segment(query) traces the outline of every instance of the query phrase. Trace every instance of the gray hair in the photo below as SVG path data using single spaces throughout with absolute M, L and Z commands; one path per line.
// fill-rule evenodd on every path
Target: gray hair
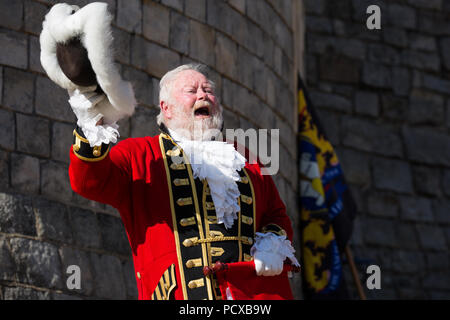
M 191 63 L 189 64 L 185 64 L 178 67 L 174 69 L 169 71 L 161 78 L 159 86 L 159 102 L 163 101 L 171 103 L 171 96 L 172 84 L 178 74 L 183 71 L 188 70 L 193 70 L 198 72 L 204 75 L 208 80 L 213 88 L 215 90 L 215 83 L 209 79 L 209 74 L 207 65 L 196 63 Z M 161 109 L 157 117 L 157 124 L 159 125 L 164 122 L 164 116 Z

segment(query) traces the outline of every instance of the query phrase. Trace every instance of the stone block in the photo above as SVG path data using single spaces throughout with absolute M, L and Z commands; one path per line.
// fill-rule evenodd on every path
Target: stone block
M 91 211 L 78 208 L 71 208 L 71 212 L 70 214 L 72 226 L 72 233 L 76 244 L 83 247 L 92 248 L 101 248 L 101 233 L 96 214 Z
M 439 93 L 446 94 L 449 92 L 450 88 L 450 81 L 428 74 L 423 74 L 422 81 L 422 86 L 425 88 Z
M 0 64 L 19 68 L 26 69 L 28 65 L 28 61 L 27 36 L 22 33 L 20 33 L 3 29 L 4 30 L 0 30 L 0 47 L 3 48 L 2 53 L 0 56 Z
M 71 201 L 72 196 L 72 191 L 69 178 L 68 171 L 68 165 L 66 164 L 54 161 L 43 161 L 41 164 L 41 192 L 42 194 L 51 198 L 65 202 Z
M 11 184 L 13 188 L 22 192 L 35 194 L 39 193 L 40 169 L 39 159 L 37 158 L 21 154 L 11 153 Z
M 344 148 L 340 148 L 338 154 L 338 158 L 342 167 L 343 172 L 346 179 L 349 183 L 361 186 L 366 187 L 370 186 L 371 181 L 369 165 L 369 157 L 365 154 L 348 149 Z
M 340 95 L 312 90 L 308 93 L 310 94 L 310 98 L 313 104 L 319 108 L 325 108 L 337 111 L 346 113 L 350 113 L 352 108 L 352 102 L 348 99 Z
M 206 18 L 206 0 L 185 0 L 185 14 L 189 17 L 193 18 L 200 21 L 201 22 L 205 22 Z
M 379 99 L 377 94 L 367 91 L 357 91 L 355 94 L 354 99 L 355 111 L 360 114 L 372 116 L 377 117 L 379 113 Z
M 432 9 L 441 10 L 443 1 L 441 0 L 408 0 L 407 3 L 415 7 L 425 9 Z
M 0 191 L 9 187 L 9 174 L 10 176 L 9 169 L 9 157 L 7 152 L 0 150 Z
M 431 36 L 426 36 L 422 34 L 414 33 L 410 33 L 409 36 L 409 47 L 414 50 L 421 50 L 431 52 L 435 52 L 437 48 L 437 46 L 435 38 Z
M 442 176 L 442 189 L 443 193 L 447 196 L 450 196 L 450 170 L 445 169 Z
M 158 88 L 154 88 L 152 78 L 146 73 L 137 69 L 129 67 L 124 67 L 123 71 L 123 75 L 124 79 L 130 81 L 133 87 L 136 99 L 139 105 L 143 104 L 147 106 L 154 105 L 154 95 L 157 95 L 158 91 Z
M 364 225 L 364 241 L 366 245 L 375 245 L 389 247 L 397 247 L 397 240 L 394 223 L 390 220 L 382 219 L 375 219 L 371 218 L 369 219 L 365 219 L 363 223 Z
M 28 197 L 10 194 L 0 193 L 0 232 L 7 233 L 14 233 L 32 236 L 36 236 L 35 218 L 31 201 Z
M 90 296 L 93 292 L 95 279 L 93 274 L 89 255 L 87 252 L 74 248 L 64 246 L 59 249 L 59 253 L 61 258 L 62 268 L 65 272 L 69 266 L 74 265 L 80 267 L 81 278 L 80 289 L 74 289 L 69 291 L 72 293 L 79 293 Z M 64 278 L 66 282 L 70 275 L 66 273 Z
M 183 12 L 184 0 L 161 0 L 161 3 L 167 6 L 177 10 L 181 12 Z
M 215 32 L 212 28 L 197 22 L 191 19 L 189 28 L 190 32 L 190 38 L 189 53 L 192 58 L 197 59 L 206 64 L 210 66 L 215 66 L 215 56 L 210 53 L 214 52 Z
M 368 213 L 374 216 L 392 218 L 398 217 L 399 206 L 397 197 L 389 193 L 371 193 L 367 201 Z
M 304 4 L 306 13 L 316 14 L 319 15 L 324 13 L 326 8 L 326 0 L 305 0 Z
M 395 3 L 393 3 L 388 6 L 388 10 L 387 14 L 388 14 L 387 20 L 389 24 L 399 27 L 409 29 L 415 29 L 417 21 L 416 16 L 416 10 L 408 6 L 402 5 Z
M 398 244 L 400 248 L 411 250 L 418 250 L 419 248 L 419 244 L 417 232 L 415 227 L 415 223 L 410 223 L 400 222 L 396 227 L 396 231 Z
M 327 137 L 333 146 L 336 146 L 340 144 L 340 118 L 341 118 L 339 113 L 322 109 L 317 108 L 316 110 L 324 131 Z
M 439 196 L 441 193 L 440 184 L 440 180 L 441 174 L 439 168 L 432 168 L 424 166 L 413 166 L 413 174 L 415 189 L 417 191 L 420 193 L 433 196 Z
M 39 37 L 30 35 L 29 40 L 29 70 L 37 72 L 45 75 L 45 71 L 42 66 L 40 60 L 40 48 Z
M 7 107 L 16 111 L 27 113 L 32 113 L 33 109 L 34 87 L 34 82 L 35 76 L 27 72 L 15 69 L 9 68 L 4 68 L 4 74 L 3 79 L 4 83 L 3 90 L 3 104 Z
M 440 40 L 440 49 L 441 55 L 443 59 L 442 62 L 444 67 L 448 70 L 450 70 L 450 37 L 447 37 Z
M 131 137 L 139 137 L 152 136 L 158 134 L 159 130 L 156 122 L 156 118 L 159 113 L 159 109 L 153 108 L 138 107 L 135 112 L 131 119 Z
M 228 0 L 228 3 L 235 9 L 241 13 L 244 14 L 246 13 L 246 4 L 245 0 Z
M 238 53 L 237 46 L 235 42 L 229 38 L 217 33 L 216 36 L 215 53 L 215 57 L 216 67 L 218 71 L 227 75 L 232 78 L 236 78 L 237 76 Z
M 435 271 L 442 270 L 442 271 L 447 270 L 450 268 L 450 256 L 445 252 L 433 253 L 435 252 L 430 252 L 425 254 L 426 259 L 427 269 L 431 271 Z
M 67 91 L 61 88 L 54 83 L 47 77 L 38 76 L 36 82 L 36 88 L 35 107 L 36 113 L 52 119 L 70 122 L 76 122 L 76 118 L 68 102 L 69 98 Z
M 0 26 L 16 30 L 20 30 L 23 24 L 23 1 L 11 0 L 4 0 L 0 2 Z
M 399 135 L 393 127 L 380 123 L 344 116 L 342 119 L 340 131 L 342 134 L 342 141 L 344 145 L 364 151 L 373 152 L 385 156 L 403 156 L 403 151 L 402 142 Z
M 383 94 L 381 99 L 382 103 L 382 112 L 384 117 L 389 119 L 403 121 L 407 119 L 409 110 L 408 105 L 408 99 L 388 94 Z
M 91 253 L 90 256 L 94 278 L 94 296 L 106 299 L 125 299 L 127 294 L 126 287 L 123 277 L 123 272 L 121 262 L 117 257 L 108 255 L 102 255 Z M 110 280 L 114 278 L 114 281 Z
M 39 35 L 42 30 L 42 23 L 44 20 L 46 15 L 49 10 L 46 6 L 37 2 L 31 1 L 25 1 L 24 16 L 24 30 L 35 35 Z
M 448 249 L 446 242 L 445 236 L 442 228 L 437 226 L 421 224 L 416 226 L 419 237 L 419 241 L 421 246 L 423 250 L 429 250 L 444 251 Z
M 392 73 L 389 67 L 373 63 L 364 63 L 362 70 L 362 82 L 367 85 L 372 87 L 381 88 L 390 88 L 392 85 Z
M 404 96 L 408 96 L 410 91 L 411 83 L 411 75 L 408 69 L 399 67 L 394 67 L 392 70 L 392 86 L 393 92 L 395 95 Z
M 144 37 L 148 39 L 162 44 L 168 47 L 169 43 L 170 21 L 170 10 L 166 7 L 152 1 L 145 0 L 143 3 L 143 33 Z
M 441 199 L 437 198 L 439 199 L 434 199 L 433 204 L 434 213 L 435 221 L 438 223 L 445 223 L 449 224 L 450 222 L 450 200 L 445 199 Z
M 238 46 L 237 53 L 237 59 L 236 64 L 238 64 L 234 67 L 236 74 L 237 72 L 237 77 L 238 81 L 245 85 L 247 87 L 252 87 L 254 82 L 253 75 L 254 66 L 258 63 L 258 59 L 242 46 Z
M 234 10 L 224 1 L 207 1 L 206 12 L 206 23 L 229 35 L 233 35 L 234 26 L 233 28 L 234 21 L 237 21 L 237 16 L 241 15 Z M 191 36 L 191 44 L 193 40 Z
M 408 36 L 406 31 L 402 28 L 392 27 L 388 26 L 384 27 L 383 25 L 382 30 L 383 39 L 385 43 L 395 47 L 404 48 L 406 48 L 408 44 Z
M 170 32 L 169 43 L 170 47 L 182 53 L 187 55 L 189 51 L 189 19 L 182 15 L 174 11 L 170 14 Z
M 118 28 L 113 26 L 112 29 L 113 38 L 114 56 L 115 60 L 121 63 L 128 65 L 130 62 L 130 58 L 131 52 L 130 54 L 131 37 L 130 33 Z
M 374 43 L 368 45 L 367 56 L 367 60 L 371 62 L 376 63 L 387 65 L 395 65 L 399 64 L 400 60 L 400 55 L 399 50 L 388 45 Z
M 23 287 L 5 287 L 4 299 L 7 300 L 51 300 L 49 291 L 39 291 L 31 288 Z
M 14 261 L 11 256 L 11 253 L 9 247 L 8 242 L 6 238 L 2 236 L 0 236 L 0 280 L 16 281 L 15 280 L 15 275 L 16 267 Z
M 75 129 L 75 125 L 71 124 L 67 124 L 58 122 L 54 122 L 52 128 L 52 136 L 51 155 L 51 159 L 61 161 L 69 164 L 69 151 L 73 142 L 73 130 Z
M 432 53 L 426 52 L 414 51 L 410 49 L 404 49 L 401 54 L 401 59 L 402 65 L 413 68 L 428 71 L 438 72 L 441 67 L 440 56 L 436 53 Z
M 400 217 L 404 220 L 402 221 L 431 222 L 434 220 L 433 215 L 432 202 L 427 198 L 423 198 L 415 196 L 402 196 L 399 198 L 401 211 Z
M 15 128 L 14 113 L 1 109 L 0 110 L 0 147 L 9 150 L 14 150 L 15 146 Z
M 430 272 L 425 275 L 422 281 L 423 287 L 429 289 L 437 289 L 450 290 L 450 275 L 448 274 L 448 270 L 447 270 L 443 272 Z M 447 298 L 448 300 L 448 295 Z
M 180 65 L 180 56 L 175 52 L 153 43 L 147 41 L 140 37 L 134 36 L 132 39 L 131 60 L 132 64 L 137 67 L 156 77 L 160 78 L 168 71 Z
M 330 19 L 329 18 L 312 16 L 306 16 L 305 19 L 306 32 L 314 32 L 332 34 L 333 32 L 333 25 Z
M 417 274 L 425 269 L 425 259 L 423 253 L 419 252 L 409 251 L 397 250 L 393 252 L 393 270 L 402 274 Z
M 116 17 L 117 25 L 120 27 L 131 33 L 135 33 L 140 34 L 142 31 L 142 7 L 141 0 L 118 0 L 117 3 L 117 19 Z
M 103 245 L 102 248 L 111 252 L 118 253 L 124 255 L 131 255 L 130 247 L 126 233 L 121 219 L 107 214 L 98 214 L 99 227 L 101 231 L 101 236 Z
M 37 231 L 38 237 L 45 239 L 56 240 L 65 243 L 73 243 L 68 211 L 66 206 L 54 201 L 49 201 L 43 198 L 36 198 L 33 202 L 35 214 L 36 214 Z
M 12 255 L 15 261 L 17 268 L 17 274 L 19 282 L 25 282 L 29 284 L 41 287 L 61 289 L 63 288 L 63 280 L 61 272 L 61 265 L 58 253 L 57 247 L 49 243 L 33 240 L 21 238 L 11 238 L 10 242 Z
M 375 158 L 372 162 L 374 186 L 379 189 L 386 190 L 394 191 L 395 192 L 411 194 L 413 191 L 413 186 L 412 182 L 411 169 L 409 163 L 405 161 L 382 158 Z
M 336 82 L 342 83 L 355 84 L 359 82 L 359 76 L 361 67 L 359 62 L 354 59 L 342 55 L 330 53 L 326 53 L 325 55 L 320 56 L 319 63 L 320 79 Z
M 439 164 L 449 166 L 450 164 L 450 138 L 444 134 L 431 129 L 421 128 L 410 128 L 406 126 L 402 128 L 403 134 L 403 139 L 406 149 L 407 155 L 409 160 L 416 161 L 421 163 L 434 165 Z

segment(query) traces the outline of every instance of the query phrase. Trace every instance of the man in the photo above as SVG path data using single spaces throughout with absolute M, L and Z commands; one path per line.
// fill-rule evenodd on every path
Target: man
M 111 205 L 119 211 L 131 246 L 139 295 L 140 299 L 282 299 L 292 298 L 283 263 L 288 257 L 294 265 L 298 265 L 291 243 L 292 229 L 283 204 L 270 176 L 262 175 L 260 165 L 249 163 L 236 150 L 234 145 L 221 141 L 222 109 L 216 96 L 214 83 L 208 79 L 205 67 L 200 65 L 183 65 L 167 73 L 160 81 L 160 114 L 157 119 L 162 132 L 158 136 L 127 139 L 112 147 L 119 135 L 117 120 L 132 115 L 136 103 L 131 85 L 121 79 L 112 57 L 112 16 L 108 11 L 106 3 L 94 2 L 81 8 L 66 4 L 55 4 L 46 16 L 40 37 L 41 51 L 41 63 L 50 79 L 70 93 L 69 102 L 77 118 L 77 127 L 74 131 L 74 142 L 70 150 L 70 163 L 69 174 L 73 190 L 87 198 Z M 217 270 L 220 266 L 227 270 Z
M 91 147 L 79 126 L 74 132 L 75 142 L 70 151 L 70 179 L 73 190 L 87 198 L 111 205 L 119 211 L 131 245 L 140 299 L 233 299 L 233 292 L 227 287 L 224 295 L 214 276 L 205 276 L 202 268 L 218 261 L 226 263 L 254 260 L 257 275 L 263 277 L 275 276 L 282 272 L 284 260 L 288 257 L 297 265 L 291 242 L 285 238 L 292 239 L 292 229 L 283 203 L 270 176 L 261 175 L 259 164 L 250 164 L 235 150 L 234 146 L 222 141 L 216 141 L 222 125 L 222 110 L 215 92 L 214 83 L 207 78 L 204 67 L 199 65 L 184 65 L 167 73 L 160 81 L 160 114 L 157 119 L 162 132 L 159 136 L 126 139 L 113 146 L 103 143 L 101 147 Z M 76 91 L 70 99 L 73 109 L 78 107 L 72 102 L 87 99 L 94 102 L 91 108 L 102 99 Z

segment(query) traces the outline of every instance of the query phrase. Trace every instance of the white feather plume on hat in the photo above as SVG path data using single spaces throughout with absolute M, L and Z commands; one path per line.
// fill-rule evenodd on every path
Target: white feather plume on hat
M 108 99 L 98 105 L 99 110 L 104 116 L 105 123 L 112 123 L 124 117 L 132 115 L 136 106 L 136 102 L 131 84 L 121 78 L 114 63 L 112 46 L 113 40 L 111 27 L 112 15 L 108 12 L 106 3 L 96 2 L 87 5 L 82 8 L 64 3 L 54 5 L 44 18 L 43 29 L 40 36 L 41 53 L 40 57 L 42 66 L 51 80 L 63 88 L 71 91 L 81 87 L 74 83 L 64 74 L 59 65 L 56 52 L 58 43 L 65 43 L 74 38 L 79 38 L 82 44 L 86 48 L 90 62 L 98 83 Z

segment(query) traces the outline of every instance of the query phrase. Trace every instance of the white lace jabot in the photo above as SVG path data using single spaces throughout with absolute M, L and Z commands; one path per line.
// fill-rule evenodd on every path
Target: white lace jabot
M 183 150 L 189 159 L 193 172 L 194 178 L 207 179 L 211 192 L 211 196 L 215 207 L 218 223 L 224 223 L 226 228 L 231 228 L 235 220 L 240 209 L 237 198 L 241 195 L 236 182 L 241 178 L 238 173 L 245 165 L 245 159 L 240 153 L 236 151 L 233 145 L 220 141 L 196 141 L 188 140 L 169 129 L 170 134 L 174 140 Z

